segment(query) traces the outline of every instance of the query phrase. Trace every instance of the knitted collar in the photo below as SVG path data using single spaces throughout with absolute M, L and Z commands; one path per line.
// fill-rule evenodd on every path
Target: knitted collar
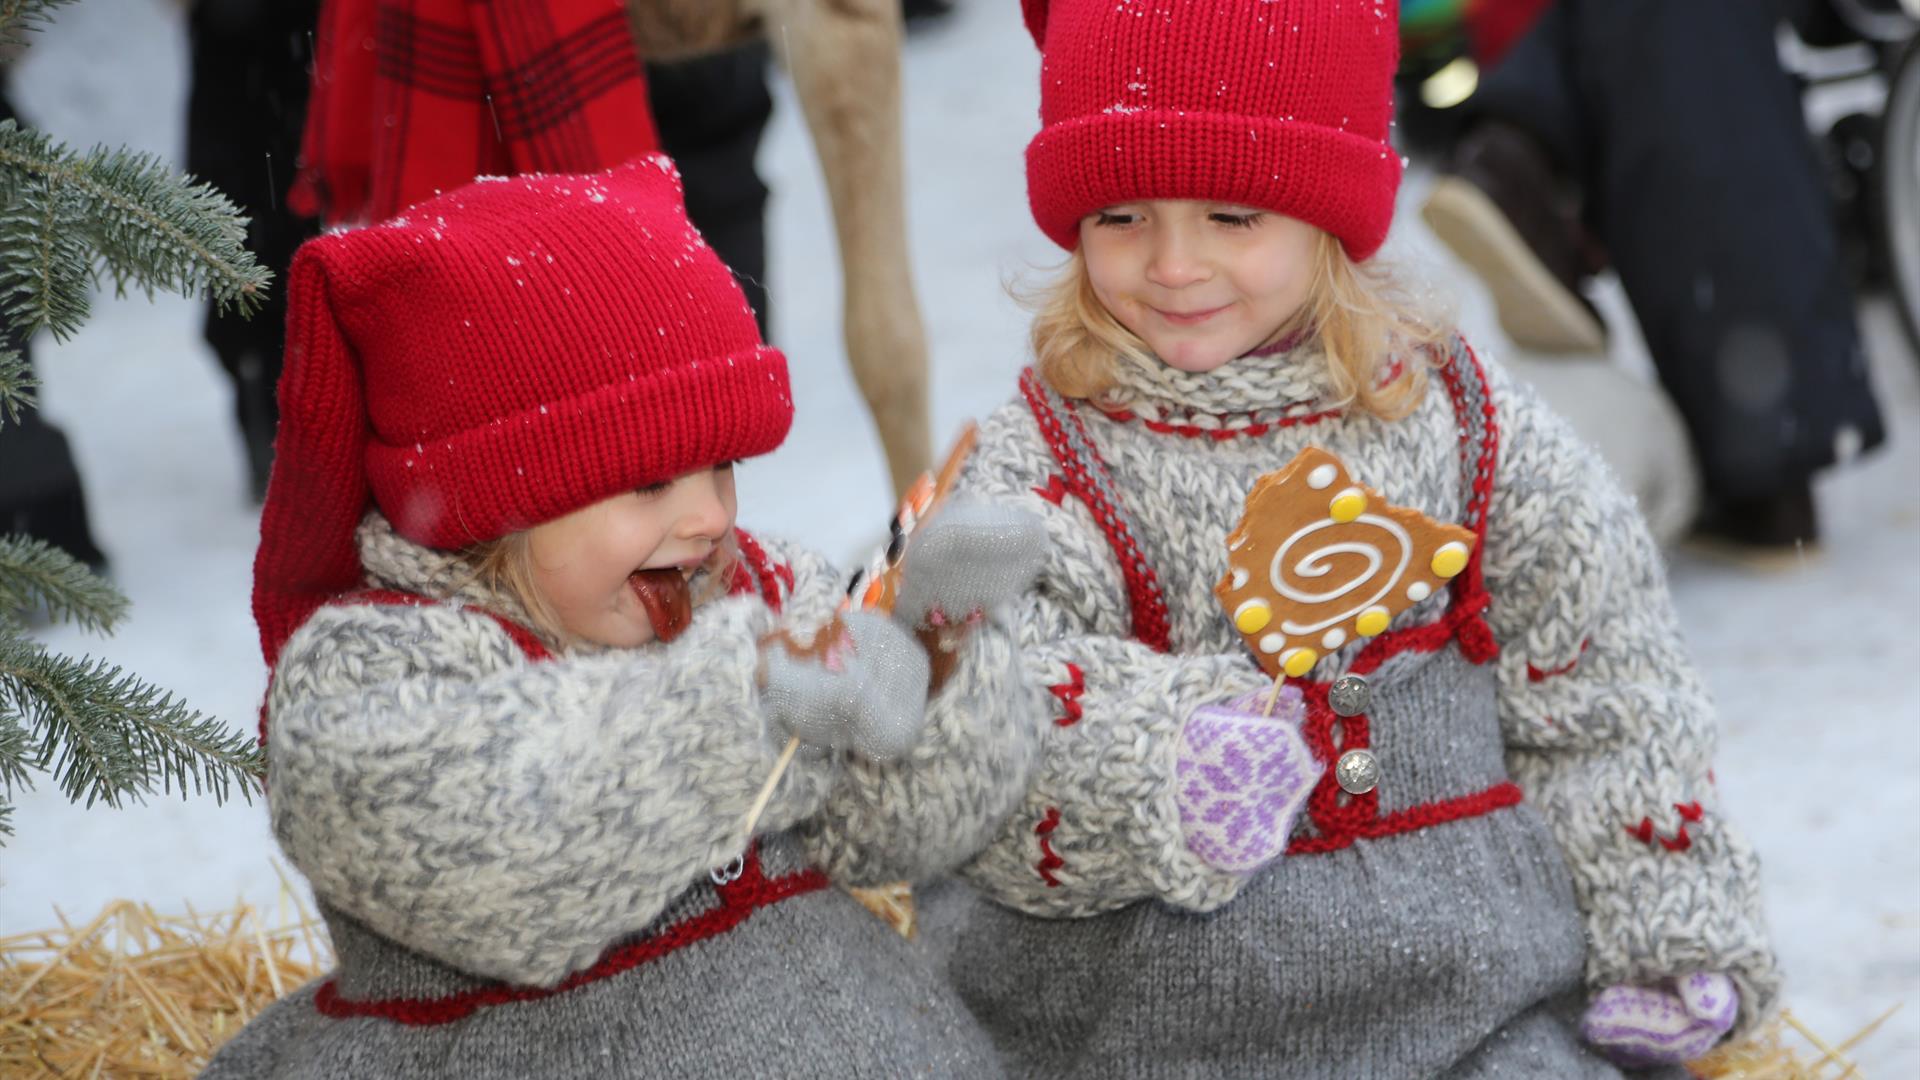
M 485 609 L 521 625 L 536 634 L 544 644 L 557 653 L 562 645 L 537 626 L 515 595 L 493 589 L 476 577 L 473 566 L 458 554 L 421 545 L 398 534 L 388 520 L 377 510 L 368 512 L 357 529 L 355 538 L 360 558 L 370 586 Z
M 1123 356 L 1116 367 L 1117 384 L 1096 402 L 1103 411 L 1126 418 L 1140 417 L 1151 423 L 1184 425 L 1225 430 L 1270 423 L 1329 411 L 1323 403 L 1335 399 L 1338 393 L 1316 344 L 1292 334 L 1277 343 L 1257 350 L 1206 373 L 1182 372 L 1152 357 L 1143 361 Z

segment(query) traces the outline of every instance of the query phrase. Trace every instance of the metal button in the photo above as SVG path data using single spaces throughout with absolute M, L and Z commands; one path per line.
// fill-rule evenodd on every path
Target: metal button
M 1342 676 L 1334 681 L 1328 691 L 1328 703 L 1335 714 L 1344 717 L 1357 715 L 1366 711 L 1370 705 L 1371 689 L 1367 679 L 1362 675 L 1350 674 Z
M 1342 754 L 1335 765 L 1335 778 L 1340 787 L 1348 793 L 1358 795 L 1372 791 L 1379 783 L 1379 767 L 1375 757 L 1369 750 L 1355 749 Z

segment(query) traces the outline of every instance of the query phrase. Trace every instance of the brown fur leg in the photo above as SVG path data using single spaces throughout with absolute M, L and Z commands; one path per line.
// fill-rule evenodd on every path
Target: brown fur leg
M 896 497 L 931 465 L 925 336 L 912 286 L 906 236 L 900 96 L 900 10 L 897 0 L 756 0 L 764 12 L 767 33 L 791 72 L 825 177 L 834 212 L 843 268 L 844 328 L 850 365 L 875 421 L 886 454 Z

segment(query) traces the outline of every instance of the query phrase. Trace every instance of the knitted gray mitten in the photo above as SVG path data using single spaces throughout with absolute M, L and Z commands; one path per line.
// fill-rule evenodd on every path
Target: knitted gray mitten
M 998 607 L 1022 594 L 1038 574 L 1048 547 L 1043 521 L 1031 513 L 978 500 L 953 500 L 913 533 L 907 552 L 902 585 L 892 614 L 909 628 L 946 621 L 963 621 L 974 614 Z
M 926 722 L 925 704 L 930 681 L 927 654 L 908 632 L 884 616 L 855 611 L 822 629 L 812 646 L 803 650 L 779 638 L 766 645 L 761 705 L 775 739 L 783 745 L 792 736 L 817 752 L 850 750 L 867 759 L 885 762 L 901 756 L 916 743 Z

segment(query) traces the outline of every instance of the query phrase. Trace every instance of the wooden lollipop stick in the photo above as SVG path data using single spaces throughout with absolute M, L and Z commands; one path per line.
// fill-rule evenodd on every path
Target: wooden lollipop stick
M 930 484 L 932 489 L 924 507 L 917 511 L 917 520 L 924 522 L 942 504 L 956 483 L 966 460 L 973 450 L 977 437 L 977 425 L 969 421 L 963 427 L 943 463 L 936 477 L 922 476 L 922 482 Z M 745 820 L 747 838 L 751 840 L 753 831 L 799 746 L 799 738 L 795 736 L 789 740 L 751 806 Z M 900 568 L 896 565 L 887 572 L 895 579 L 882 591 L 867 609 L 890 614 L 897 594 Z
M 800 739 L 796 736 L 790 739 L 781 753 L 747 813 L 746 822 L 746 830 L 749 840 L 752 836 L 754 828 L 765 809 L 786 769 L 795 755 L 800 744 Z
M 1277 703 L 1277 699 L 1285 682 L 1284 678 L 1276 678 L 1273 683 L 1273 687 L 1266 700 L 1262 713 L 1262 718 L 1270 718 Z

